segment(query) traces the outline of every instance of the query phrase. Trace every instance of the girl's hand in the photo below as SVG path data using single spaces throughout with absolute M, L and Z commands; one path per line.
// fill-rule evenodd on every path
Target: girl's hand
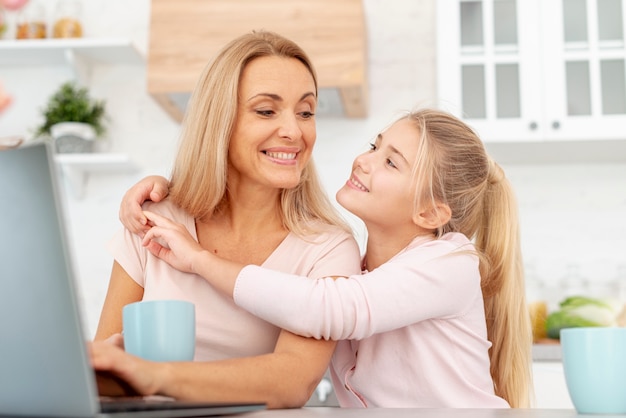
M 160 176 L 148 176 L 141 180 L 129 189 L 123 197 L 120 207 L 119 218 L 123 225 L 130 231 L 142 237 L 150 228 L 146 218 L 143 213 L 141 205 L 147 200 L 158 202 L 165 198 L 169 193 L 168 188 L 169 184 L 168 180 Z
M 152 226 L 144 236 L 142 244 L 154 255 L 163 260 L 175 268 L 181 271 L 191 273 L 200 273 L 194 269 L 195 262 L 197 258 L 208 253 L 191 235 L 184 225 L 174 222 L 167 218 L 148 211 L 143 211 L 144 215 Z
M 99 385 L 102 395 L 115 394 L 120 391 L 118 383 L 112 386 L 111 382 L 122 381 L 124 386 L 128 385 L 134 394 L 144 396 L 159 394 L 159 388 L 163 386 L 162 380 L 165 372 L 166 363 L 150 362 L 128 354 L 116 344 L 109 340 L 88 343 L 88 351 L 92 366 L 99 376 L 104 377 L 109 376 L 113 378 L 100 379 Z M 128 387 L 122 390 L 128 392 Z

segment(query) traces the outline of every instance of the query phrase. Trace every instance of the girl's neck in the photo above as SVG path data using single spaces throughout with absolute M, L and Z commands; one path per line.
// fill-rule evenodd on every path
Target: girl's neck
M 434 239 L 435 237 L 434 233 L 424 231 L 417 233 L 414 231 L 410 234 L 403 233 L 395 235 L 383 231 L 377 232 L 368 229 L 368 238 L 365 255 L 363 259 L 363 270 L 371 271 L 385 263 L 402 251 L 415 239 L 419 237 L 426 237 Z

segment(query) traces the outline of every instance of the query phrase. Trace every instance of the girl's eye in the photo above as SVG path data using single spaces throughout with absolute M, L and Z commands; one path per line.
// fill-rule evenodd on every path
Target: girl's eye
M 272 110 L 255 110 L 256 114 L 267 117 L 272 116 L 275 112 Z
M 374 143 L 370 143 L 369 146 L 371 151 L 375 151 L 377 149 L 377 145 Z
M 397 168 L 395 164 L 389 159 L 386 160 L 387 165 L 388 165 L 393 168 Z

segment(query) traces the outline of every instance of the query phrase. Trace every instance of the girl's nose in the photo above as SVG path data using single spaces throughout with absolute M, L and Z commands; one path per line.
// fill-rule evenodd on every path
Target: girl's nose
M 354 164 L 355 167 L 359 167 L 362 171 L 367 173 L 370 171 L 371 167 L 371 153 L 367 152 L 366 152 L 356 157 Z

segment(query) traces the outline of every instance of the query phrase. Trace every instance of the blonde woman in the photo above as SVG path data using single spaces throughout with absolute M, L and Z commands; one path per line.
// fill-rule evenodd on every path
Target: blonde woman
M 360 273 L 360 253 L 353 237 L 332 206 L 320 186 L 311 156 L 316 137 L 315 114 L 317 103 L 317 84 L 315 72 L 307 56 L 295 43 L 274 33 L 256 32 L 241 36 L 227 45 L 205 69 L 191 98 L 171 179 L 171 189 L 168 199 L 158 203 L 147 203 L 144 208 L 172 219 L 181 224 L 200 247 L 232 262 L 263 266 L 286 273 L 313 278 Z M 336 342 L 301 337 L 282 330 L 242 310 L 198 275 L 181 272 L 149 253 L 141 244 L 141 239 L 124 229 L 108 245 L 115 260 L 95 340 L 90 346 L 94 368 L 122 380 L 136 393 L 143 395 L 163 395 L 183 400 L 265 402 L 269 408 L 303 406 L 327 369 Z M 129 303 L 141 300 L 170 298 L 188 300 L 195 304 L 197 321 L 195 362 L 154 363 L 126 354 L 122 349 L 122 307 Z
M 149 251 L 180 270 L 196 272 L 233 299 L 237 305 L 262 318 L 300 335 L 340 341 L 330 365 L 335 391 L 342 407 L 448 407 L 487 408 L 529 407 L 531 388 L 531 330 L 526 307 L 516 205 L 512 189 L 501 168 L 488 157 L 478 136 L 458 119 L 441 111 L 424 109 L 409 114 L 378 135 L 369 152 L 356 157 L 346 184 L 337 192 L 337 202 L 363 220 L 369 232 L 361 275 L 313 280 L 225 260 L 199 247 L 177 223 L 158 215 L 144 211 L 152 226 L 143 239 Z

